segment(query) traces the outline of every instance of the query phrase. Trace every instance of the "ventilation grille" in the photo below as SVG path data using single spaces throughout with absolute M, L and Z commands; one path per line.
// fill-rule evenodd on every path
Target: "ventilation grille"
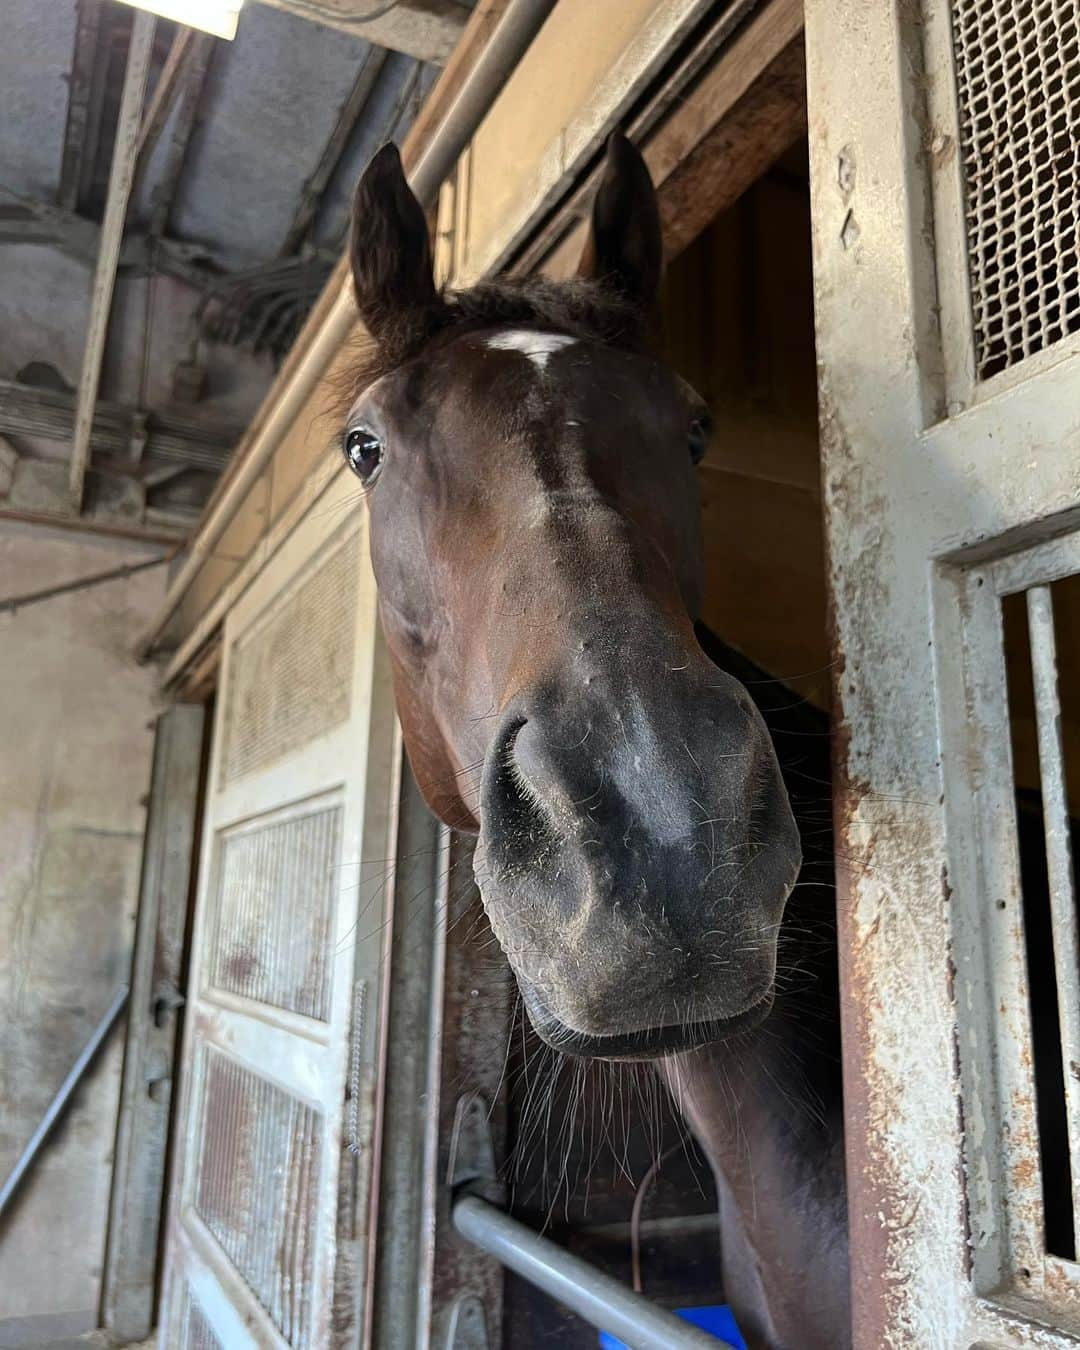
M 215 932 L 209 979 L 212 987 L 324 1021 L 328 1018 L 332 979 L 332 922 L 342 808 L 337 806 L 224 835 L 220 843 Z
M 189 1290 L 185 1288 L 177 1343 L 180 1350 L 224 1350 L 220 1342 Z
M 273 606 L 271 612 L 236 642 L 232 653 L 220 782 L 224 785 L 271 764 L 343 722 L 349 715 L 358 588 L 359 542 L 355 532 L 319 563 L 318 567 Z
M 976 367 L 979 378 L 987 379 L 1080 329 L 1080 12 L 1075 0 L 953 0 L 952 11 Z
M 196 1210 L 290 1346 L 302 1350 L 312 1344 L 312 1289 L 321 1120 L 320 1115 L 288 1094 L 215 1051 L 208 1050 L 202 1108 L 202 1149 L 196 1186 Z

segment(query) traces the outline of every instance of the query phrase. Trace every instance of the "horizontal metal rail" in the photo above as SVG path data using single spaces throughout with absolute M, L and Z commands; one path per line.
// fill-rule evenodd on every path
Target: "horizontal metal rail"
M 453 1208 L 453 1224 L 460 1234 L 597 1328 L 617 1337 L 634 1350 L 717 1350 L 717 1339 L 651 1303 L 646 1298 L 479 1198 L 470 1195 L 458 1201 Z
M 35 1131 L 0 1190 L 0 1215 L 2 1215 L 34 1161 L 48 1135 L 62 1114 L 79 1083 L 100 1049 L 127 1002 L 129 991 L 128 986 L 121 986 L 63 1081 Z

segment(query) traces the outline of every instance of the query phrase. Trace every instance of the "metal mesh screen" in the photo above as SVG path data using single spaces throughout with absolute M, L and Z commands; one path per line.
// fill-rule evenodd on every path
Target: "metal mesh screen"
M 305 1350 L 312 1342 L 312 1286 L 315 1245 L 315 1214 L 321 1150 L 320 1114 L 262 1078 L 215 1051 L 207 1049 L 202 1104 L 202 1149 L 195 1189 L 196 1210 L 289 1344 L 297 1350 Z
M 953 0 L 952 10 L 968 252 L 976 367 L 980 380 L 992 376 L 1080 330 L 1080 7 L 1076 0 Z
M 236 642 L 231 659 L 221 778 L 224 785 L 272 763 L 343 722 L 349 715 L 358 588 L 359 540 L 355 532 L 320 562 L 319 566 L 273 606 L 271 612 Z
M 215 938 L 209 957 L 210 986 L 322 1020 L 328 1018 L 331 989 L 331 942 L 341 818 L 341 807 L 335 806 L 223 835 L 218 863 Z

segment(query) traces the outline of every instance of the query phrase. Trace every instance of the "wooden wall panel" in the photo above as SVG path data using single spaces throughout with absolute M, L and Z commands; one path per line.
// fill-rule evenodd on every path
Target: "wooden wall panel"
M 664 341 L 671 360 L 711 404 L 717 429 L 701 471 L 708 575 L 705 619 L 720 635 L 821 707 L 829 703 L 829 677 L 810 260 L 809 200 L 805 176 L 805 143 L 800 143 L 671 263 L 666 279 L 662 314 Z

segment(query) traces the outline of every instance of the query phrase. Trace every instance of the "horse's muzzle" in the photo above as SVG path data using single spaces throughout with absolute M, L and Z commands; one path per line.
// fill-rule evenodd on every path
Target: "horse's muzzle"
M 801 861 L 799 839 L 770 740 L 759 715 L 741 685 L 703 659 L 651 685 L 647 669 L 616 682 L 594 669 L 569 688 L 565 679 L 515 698 L 505 711 L 484 767 L 477 877 L 491 925 L 514 970 L 533 1024 L 545 1041 L 578 1055 L 645 1058 L 714 1041 L 757 1023 L 771 1007 L 779 923 Z

